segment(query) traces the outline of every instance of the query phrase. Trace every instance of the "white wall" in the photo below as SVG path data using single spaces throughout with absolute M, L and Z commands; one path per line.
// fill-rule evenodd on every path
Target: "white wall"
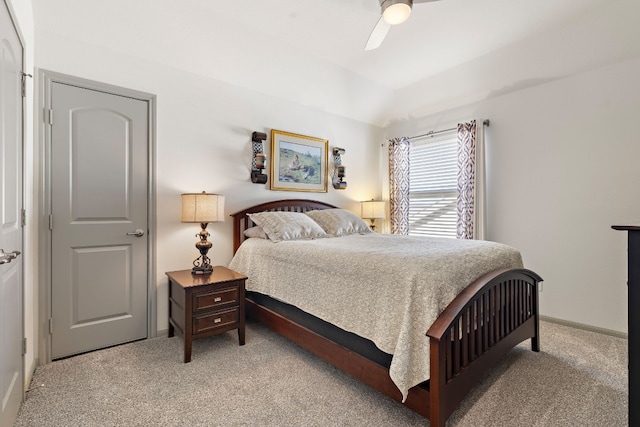
M 157 192 L 157 271 L 158 331 L 168 328 L 167 283 L 165 272 L 191 268 L 192 262 L 199 254 L 195 248 L 197 224 L 180 224 L 181 193 L 205 191 L 226 195 L 225 211 L 229 214 L 260 202 L 286 198 L 306 197 L 325 201 L 354 210 L 358 208 L 357 201 L 379 197 L 380 179 L 377 172 L 378 146 L 383 134 L 382 129 L 272 97 L 250 90 L 107 50 L 100 47 L 88 45 L 52 34 L 37 32 L 36 67 L 150 93 L 157 94 L 156 180 Z M 337 146 L 347 149 L 342 162 L 346 166 L 348 187 L 345 191 L 336 191 L 329 185 L 328 193 L 271 192 L 266 185 L 251 184 L 249 177 L 251 158 L 251 132 L 256 131 L 269 133 L 272 128 L 327 139 L 330 147 Z M 209 254 L 214 264 L 227 265 L 232 256 L 232 223 L 230 219 L 223 223 L 209 224 L 213 248 Z M 270 138 L 265 145 L 268 160 L 270 156 Z
M 640 200 L 638 196 L 640 145 L 636 124 L 640 115 L 640 58 L 607 66 L 562 79 L 427 116 L 392 124 L 388 129 L 389 137 L 418 135 L 436 129 L 447 128 L 459 121 L 478 117 L 491 119 L 491 126 L 486 129 L 488 214 L 488 239 L 512 245 L 522 251 L 525 264 L 545 279 L 540 304 L 542 315 L 621 332 L 627 332 L 627 272 L 626 233 L 611 230 L 611 225 L 630 222 L 640 223 Z
M 618 331 L 626 331 L 626 235 L 609 229 L 613 223 L 640 219 L 639 198 L 628 197 L 640 175 L 631 160 L 638 155 L 639 144 L 633 140 L 633 119 L 638 117 L 638 63 L 613 50 L 605 59 L 614 64 L 589 72 L 591 49 L 603 50 L 597 42 L 612 36 L 633 45 L 634 21 L 619 6 L 607 14 L 596 13 L 551 35 L 501 50 L 503 67 L 488 66 L 490 58 L 480 58 L 476 64 L 467 64 L 395 93 L 388 103 L 389 117 L 399 103 L 415 112 L 405 120 L 391 124 L 386 130 L 320 111 L 323 103 L 290 102 L 252 89 L 252 80 L 241 87 L 203 77 L 198 71 L 205 64 L 243 75 L 238 64 L 249 63 L 241 48 L 224 57 L 223 51 L 201 52 L 168 43 L 153 43 L 153 50 L 164 49 L 169 58 L 178 49 L 192 61 L 192 74 L 168 66 L 170 62 L 156 63 L 133 43 L 131 34 L 121 33 L 113 51 L 106 48 L 100 32 L 89 38 L 67 39 L 57 20 L 51 19 L 36 30 L 36 67 L 157 94 L 157 249 L 158 329 L 165 330 L 167 322 L 166 271 L 188 268 L 197 254 L 194 247 L 197 226 L 179 223 L 180 192 L 205 190 L 227 195 L 227 214 L 258 202 L 281 198 L 312 197 L 357 210 L 357 201 L 386 196 L 381 176 L 386 175 L 385 149 L 380 146 L 386 136 L 413 135 L 448 127 L 463 119 L 482 116 L 493 121 L 487 133 L 489 238 L 521 248 L 527 265 L 546 278 L 540 307 L 545 315 Z M 345 147 L 348 189 L 340 193 L 330 188 L 328 194 L 271 192 L 268 187 L 249 183 L 251 131 L 268 132 L 274 128 L 328 139 L 331 146 Z M 227 264 L 231 257 L 231 222 L 209 225 L 214 245 L 211 255 L 215 264 Z M 349 101 L 361 104 L 368 85 L 349 90 L 354 76 L 333 70 L 326 89 L 332 98 L 337 90 Z M 583 27 L 596 28 L 580 52 L 564 51 L 564 44 L 553 44 Z M 489 80 L 500 86 L 502 71 L 515 68 L 521 82 L 490 94 L 472 84 Z M 586 60 L 581 74 L 567 77 L 561 58 L 575 53 Z M 544 61 L 558 65 L 547 75 L 532 74 L 531 62 Z M 9 1 L 27 12 L 28 31 L 34 32 L 29 1 Z M 304 94 L 310 92 L 297 74 L 288 89 Z M 320 75 L 328 71 L 306 63 L 306 58 L 296 62 L 296 69 L 314 69 Z M 27 170 L 27 177 L 37 183 L 38 170 Z M 38 151 L 32 151 L 32 165 L 37 163 Z

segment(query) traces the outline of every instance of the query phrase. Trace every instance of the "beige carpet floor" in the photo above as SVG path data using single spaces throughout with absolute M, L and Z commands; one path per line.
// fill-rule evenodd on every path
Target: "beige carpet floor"
M 237 343 L 237 334 L 233 332 L 194 342 L 192 363 L 182 364 L 182 337 L 160 338 L 136 342 L 57 361 L 37 368 L 29 391 L 14 427 L 82 426 L 428 426 L 425 419 L 338 370 L 258 323 L 249 322 L 247 326 L 247 344 L 241 348 Z M 448 426 L 626 426 L 628 422 L 627 340 L 546 322 L 541 322 L 542 352 L 531 353 L 528 341 L 513 349 L 498 367 L 487 373 L 487 378 L 476 387 L 449 420 Z

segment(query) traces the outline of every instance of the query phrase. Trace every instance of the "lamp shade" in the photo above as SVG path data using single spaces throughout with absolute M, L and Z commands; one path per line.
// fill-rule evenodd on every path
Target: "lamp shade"
M 382 15 L 385 22 L 391 25 L 395 25 L 400 24 L 406 21 L 409 17 L 411 13 L 412 7 L 411 8 L 412 2 L 411 0 L 385 0 L 382 4 Z
M 224 196 L 216 194 L 203 193 L 186 193 L 182 194 L 182 211 L 181 222 L 186 223 L 201 223 L 220 222 L 224 221 Z
M 386 210 L 384 201 L 376 201 L 373 200 L 369 201 L 361 201 L 361 217 L 365 219 L 386 219 Z

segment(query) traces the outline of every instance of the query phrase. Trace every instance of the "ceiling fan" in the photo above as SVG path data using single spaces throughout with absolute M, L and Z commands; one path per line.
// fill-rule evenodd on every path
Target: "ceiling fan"
M 381 16 L 371 33 L 365 47 L 365 51 L 376 49 L 382 44 L 391 26 L 403 23 L 409 18 L 414 3 L 425 3 L 439 0 L 379 0 L 381 9 Z

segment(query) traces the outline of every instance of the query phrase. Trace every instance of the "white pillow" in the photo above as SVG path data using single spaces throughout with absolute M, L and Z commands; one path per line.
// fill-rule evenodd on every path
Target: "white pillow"
M 266 234 L 262 228 L 258 226 L 254 226 L 249 228 L 244 231 L 244 235 L 248 238 L 255 238 L 268 239 L 268 238 Z
M 261 213 L 247 214 L 256 225 L 261 227 L 271 241 L 277 242 L 287 240 L 293 240 L 310 239 L 322 237 L 327 237 L 325 231 L 315 222 L 309 217 L 302 213 L 292 212 L 259 212 Z
M 326 233 L 330 235 L 337 236 L 359 233 L 368 233 L 372 231 L 367 223 L 350 211 L 343 209 L 327 209 L 323 210 L 316 210 L 305 213 L 319 224 Z

